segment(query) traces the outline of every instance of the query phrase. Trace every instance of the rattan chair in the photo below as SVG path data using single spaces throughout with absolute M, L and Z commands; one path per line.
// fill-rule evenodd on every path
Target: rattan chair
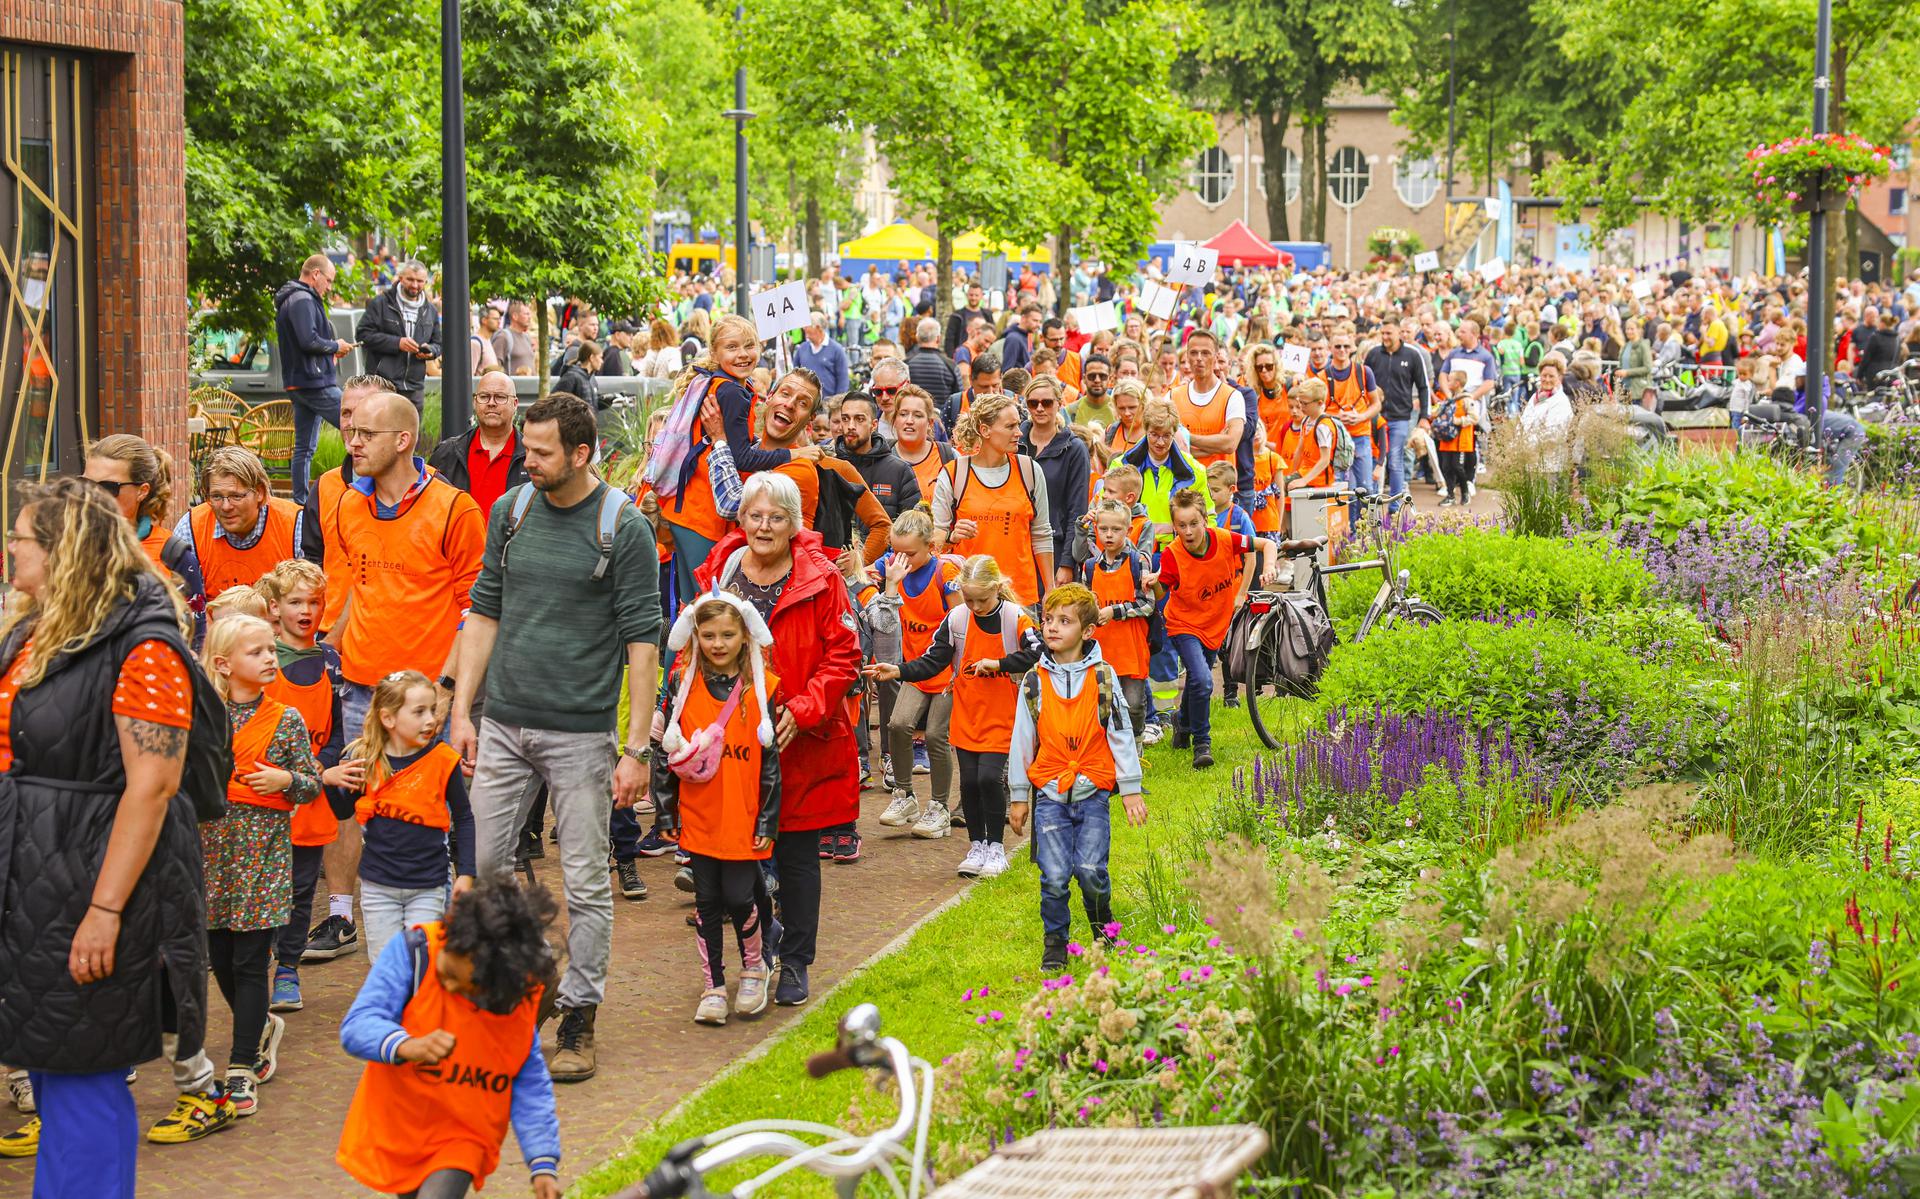
M 271 400 L 247 411 L 236 423 L 235 442 L 256 454 L 266 467 L 269 477 L 290 479 L 294 437 L 294 416 L 291 400 Z

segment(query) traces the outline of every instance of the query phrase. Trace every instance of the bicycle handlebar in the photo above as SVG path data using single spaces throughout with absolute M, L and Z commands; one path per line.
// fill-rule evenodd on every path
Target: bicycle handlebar
M 806 1070 L 810 1077 L 818 1080 L 845 1069 L 855 1068 L 859 1065 L 848 1048 L 837 1048 L 833 1050 L 812 1055 L 807 1059 Z

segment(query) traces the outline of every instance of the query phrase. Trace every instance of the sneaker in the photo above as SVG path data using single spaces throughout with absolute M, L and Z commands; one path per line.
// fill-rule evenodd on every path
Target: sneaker
M 311 932 L 302 955 L 301 961 L 329 961 L 341 956 L 357 952 L 360 948 L 360 941 L 354 923 L 347 917 L 334 915 L 329 917 Z
M 640 854 L 651 858 L 663 856 L 676 850 L 676 843 L 673 838 L 661 835 L 660 829 L 656 828 L 651 830 L 642 838 L 637 847 Z
M 1192 764 L 1195 769 L 1203 769 L 1211 767 L 1214 763 L 1209 742 L 1197 742 L 1193 744 L 1192 755 Z
M 37 1155 L 42 1120 L 36 1116 L 17 1129 L 0 1137 L 0 1158 L 25 1158 Z
M 529 829 L 523 828 L 520 835 L 518 856 L 525 859 L 539 859 L 546 857 L 546 849 L 538 831 Z
M 920 812 L 919 802 L 909 790 L 896 790 L 890 803 L 877 820 L 882 826 L 895 828 L 908 826 L 914 823 Z
M 676 867 L 685 868 L 690 866 L 692 858 L 689 854 L 676 848 L 674 852 L 674 862 Z
M 24 1070 L 14 1070 L 7 1073 L 7 1085 L 10 1099 L 15 1109 L 20 1113 L 26 1115 L 34 1115 L 37 1109 L 29 1073 Z
M 1236 687 L 1229 686 L 1225 691 L 1223 698 L 1223 707 L 1230 709 L 1237 709 L 1240 705 L 1239 695 Z
M 818 838 L 817 852 L 820 859 L 830 859 L 834 856 L 836 837 L 831 833 L 821 833 Z
M 615 872 L 618 876 L 620 892 L 625 899 L 635 901 L 647 898 L 649 889 L 639 875 L 636 860 L 617 862 Z
M 1010 864 L 1007 858 L 1004 845 L 999 843 L 983 843 L 982 860 L 978 875 L 983 878 L 993 878 L 1005 873 Z
M 985 841 L 971 841 L 969 851 L 957 867 L 956 872 L 962 878 L 976 878 L 981 875 L 985 860 Z
M 257 1090 L 259 1083 L 257 1076 L 251 1070 L 230 1068 L 226 1076 L 224 1090 L 227 1103 L 236 1118 L 250 1117 L 258 1111 L 258 1099 Z
M 767 985 L 769 973 L 765 966 L 751 968 L 743 968 L 736 990 L 733 1010 L 735 1014 L 744 1017 L 758 1016 L 766 1008 L 769 998 Z
M 858 833 L 837 835 L 834 839 L 834 848 L 832 858 L 836 863 L 850 863 L 858 861 L 861 855 L 861 838 Z
M 1451 496 L 1440 500 L 1437 507 L 1442 508 L 1448 508 L 1454 506 L 1455 502 Z
M 240 1116 L 229 1097 L 218 1091 L 180 1093 L 171 1112 L 151 1126 L 147 1134 L 147 1141 L 157 1144 L 175 1144 L 193 1141 L 230 1126 Z
M 783 961 L 780 967 L 779 982 L 775 992 L 774 1001 L 778 1006 L 797 1006 L 805 1004 L 809 997 L 807 970 L 805 966 Z
M 253 1074 L 258 1084 L 265 1084 L 277 1076 L 277 1057 L 280 1044 L 286 1029 L 286 1022 L 280 1016 L 269 1014 L 261 1040 L 258 1060 Z
M 913 748 L 913 765 L 912 772 L 917 775 L 926 775 L 931 773 L 930 761 L 925 744 L 916 742 Z
M 1164 734 L 1164 729 L 1159 723 L 1150 721 L 1146 725 L 1141 734 L 1142 743 L 1149 746 L 1156 745 L 1160 742 Z
M 1187 749 L 1192 743 L 1190 735 L 1185 729 L 1175 727 L 1170 740 L 1171 747 L 1175 749 Z
M 125 1079 L 127 1085 L 131 1086 L 137 1083 L 138 1079 L 138 1072 L 137 1068 L 129 1068 L 126 1074 Z
M 676 890 L 690 894 L 695 892 L 696 886 L 694 876 L 690 866 L 682 866 L 677 870 L 674 881 Z
M 292 1012 L 302 1010 L 304 1004 L 297 970 L 289 966 L 278 966 L 275 971 L 269 1012 Z
M 723 1026 L 727 1023 L 729 1012 L 727 997 L 724 988 L 711 988 L 704 992 L 698 1004 L 694 1018 L 696 1023 L 714 1026 Z
M 929 801 L 912 827 L 912 834 L 917 837 L 931 839 L 947 837 L 950 824 L 950 818 L 946 805 L 938 801 Z
M 597 1008 L 592 1006 L 564 1009 L 557 1035 L 556 1051 L 549 1063 L 549 1073 L 555 1083 L 583 1082 L 593 1077 L 597 1069 L 594 1029 Z
M 1057 977 L 1066 970 L 1067 960 L 1067 941 L 1063 938 L 1047 937 L 1044 942 L 1043 954 L 1041 968 L 1044 976 L 1050 978 Z
M 890 793 L 896 793 L 905 789 L 897 779 L 890 762 L 883 768 L 882 777 L 883 788 Z

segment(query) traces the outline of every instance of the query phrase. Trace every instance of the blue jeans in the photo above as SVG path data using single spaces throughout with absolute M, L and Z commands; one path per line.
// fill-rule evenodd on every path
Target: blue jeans
M 291 488 L 293 501 L 297 504 L 305 504 L 310 484 L 310 466 L 316 450 L 322 420 L 339 428 L 342 390 L 337 386 L 322 388 L 287 389 L 294 415 L 294 442 L 291 466 Z
M 1085 911 L 1095 935 L 1111 920 L 1111 884 L 1108 870 L 1111 792 L 1103 790 L 1084 800 L 1068 802 L 1035 792 L 1033 810 L 1033 855 L 1041 875 L 1041 916 L 1046 939 L 1065 939 L 1071 928 L 1069 879 L 1078 881 Z
M 32 1193 L 34 1199 L 133 1199 L 135 1194 L 136 1154 L 140 1138 L 136 1108 L 126 1080 L 125 1067 L 107 1071 L 79 1074 L 28 1072 L 42 1125 Z
M 1867 441 L 1864 426 L 1854 418 L 1830 411 L 1825 415 L 1822 426 L 1822 435 L 1828 451 L 1827 481 L 1829 485 L 1839 485 L 1852 461 Z
M 1172 647 L 1178 656 L 1186 675 L 1175 726 L 1188 732 L 1196 745 L 1210 745 L 1210 704 L 1213 692 L 1212 668 L 1218 651 L 1205 647 L 1195 634 L 1170 634 Z
M 1523 392 L 1524 375 L 1501 375 L 1502 390 L 1507 394 L 1507 410 L 1509 416 L 1517 416 L 1525 405 L 1525 396 Z
M 1388 444 L 1387 449 L 1385 485 L 1389 495 L 1397 495 L 1407 488 L 1409 477 L 1408 441 L 1413 422 L 1411 418 L 1387 421 Z
M 1354 460 L 1342 480 L 1354 488 L 1357 492 L 1370 494 L 1376 491 L 1373 475 L 1374 455 L 1371 434 L 1352 436 L 1355 449 Z M 1357 529 L 1360 519 L 1360 506 L 1356 499 L 1350 506 L 1350 525 Z
M 362 878 L 360 902 L 369 969 L 376 962 L 387 943 L 412 926 L 439 920 L 445 913 L 449 898 L 449 885 L 414 889 L 387 887 Z

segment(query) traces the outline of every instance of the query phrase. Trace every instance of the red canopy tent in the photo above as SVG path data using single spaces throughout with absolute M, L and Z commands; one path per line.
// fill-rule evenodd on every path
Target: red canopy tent
M 1270 243 L 1260 238 L 1242 221 L 1235 219 L 1225 230 L 1203 244 L 1203 248 L 1217 252 L 1219 264 L 1224 267 L 1245 266 L 1273 267 L 1281 265 L 1285 256 Z

